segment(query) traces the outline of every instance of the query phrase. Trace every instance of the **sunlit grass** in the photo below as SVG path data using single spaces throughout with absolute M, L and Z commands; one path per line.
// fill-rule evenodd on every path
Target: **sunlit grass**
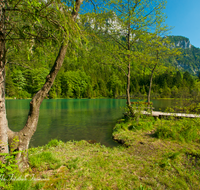
M 200 189 L 200 145 L 197 137 L 182 134 L 182 138 L 177 137 L 177 133 L 173 139 L 173 135 L 163 136 L 155 136 L 159 129 L 164 134 L 167 130 L 177 132 L 187 130 L 189 123 L 194 126 L 197 133 L 199 132 L 199 128 L 195 124 L 196 120 L 157 120 L 148 116 L 146 118 L 129 120 L 122 119 L 118 122 L 113 130 L 113 134 L 114 138 L 125 145 L 113 148 L 106 147 L 100 144 L 91 144 L 86 141 L 70 142 L 65 143 L 61 141 L 55 140 L 50 141 L 47 145 L 40 147 L 30 149 L 29 154 L 30 170 L 24 174 L 28 180 L 22 182 L 12 181 L 13 189 L 22 189 L 25 187 L 28 189 L 60 189 L 58 190 L 75 189 L 127 189 L 145 190 L 150 189 Z
M 198 118 L 194 119 L 190 118 L 183 118 L 185 119 L 173 120 L 161 120 L 157 121 L 156 125 L 157 125 L 154 135 L 156 137 L 162 139 L 169 139 L 178 141 L 183 142 L 200 142 L 200 119 Z

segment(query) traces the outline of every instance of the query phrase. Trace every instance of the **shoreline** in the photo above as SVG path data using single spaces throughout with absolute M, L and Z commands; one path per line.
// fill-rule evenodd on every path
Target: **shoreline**
M 68 189 L 118 189 L 129 189 L 134 188 L 138 190 L 163 189 L 190 189 L 191 186 L 194 189 L 200 189 L 200 183 L 199 179 L 200 175 L 200 142 L 183 142 L 178 140 L 158 138 L 155 134 L 158 126 L 162 123 L 162 128 L 166 126 L 170 129 L 168 124 L 169 120 L 163 120 L 162 122 L 151 117 L 144 117 L 137 120 L 130 120 L 123 118 L 117 121 L 113 129 L 112 135 L 117 139 L 121 141 L 123 145 L 111 148 L 92 141 L 88 142 L 84 140 L 78 141 L 70 141 L 64 142 L 55 139 L 51 141 L 46 145 L 33 148 L 29 148 L 29 160 L 30 168 L 24 173 L 19 176 L 13 175 L 17 179 L 26 179 L 19 182 L 13 180 L 8 183 L 16 189 L 23 189 L 22 185 L 34 189 L 59 189 L 63 190 Z M 170 123 L 175 124 L 181 122 L 180 120 L 171 120 Z M 20 188 L 15 188 L 17 184 L 21 184 Z M 183 122 L 187 124 L 186 120 Z

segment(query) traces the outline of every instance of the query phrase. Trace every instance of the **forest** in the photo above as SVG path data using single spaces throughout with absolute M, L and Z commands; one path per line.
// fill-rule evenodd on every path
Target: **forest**
M 66 59 L 63 70 L 59 74 L 49 94 L 48 98 L 98 98 L 102 97 L 117 98 L 123 98 L 125 95 L 126 80 L 118 68 L 110 66 L 102 65 L 98 62 L 92 63 L 87 63 L 88 59 L 83 60 Z M 194 96 L 198 94 L 198 87 L 199 83 L 198 79 L 194 77 L 187 71 L 183 73 L 175 70 L 172 66 L 170 71 L 167 67 L 163 72 L 158 74 L 153 78 L 152 95 L 153 98 L 177 98 Z M 7 70 L 6 83 L 6 93 L 7 97 L 15 98 L 30 98 L 42 87 L 49 70 L 43 66 L 34 68 L 24 68 L 24 67 L 12 64 Z M 131 77 L 131 84 L 130 93 L 133 98 L 141 98 L 147 96 L 150 75 L 144 74 L 142 71 Z
M 64 66 L 59 73 L 47 98 L 99 98 L 103 97 L 116 98 L 123 98 L 126 93 L 126 79 L 118 66 L 113 64 L 116 60 L 114 58 L 105 63 L 105 57 L 108 56 L 107 52 L 102 50 L 102 44 L 95 42 L 92 36 L 88 34 L 87 37 L 87 51 L 85 48 L 86 44 L 72 54 L 69 53 L 64 60 Z M 43 86 L 50 69 L 53 66 L 48 63 L 52 63 L 56 54 L 59 45 L 55 44 L 46 42 L 42 47 L 35 43 L 30 44 L 22 43 L 18 48 L 8 49 L 6 71 L 6 97 L 19 99 L 30 98 Z M 177 98 L 195 96 L 199 94 L 198 90 L 199 82 L 198 77 L 193 75 L 185 69 L 177 70 L 175 63 L 175 59 L 172 55 L 169 59 L 163 59 L 162 68 L 158 70 L 153 78 L 152 93 L 152 98 Z M 143 66 L 139 63 L 133 64 L 135 69 L 131 71 L 130 93 L 132 98 L 146 98 L 149 89 L 150 72 L 148 67 Z M 189 64 L 186 58 L 181 54 L 175 58 Z M 190 52 L 190 49 L 182 49 L 183 53 L 186 51 Z
M 127 80 L 123 71 L 127 69 L 121 67 L 122 57 L 118 56 L 124 51 L 121 48 L 121 44 L 128 42 L 123 31 L 118 32 L 118 28 L 123 29 L 122 19 L 111 11 L 110 12 L 94 14 L 90 13 L 84 13 L 80 14 L 77 22 L 82 34 L 79 40 L 75 43 L 75 47 L 70 48 L 65 58 L 63 66 L 58 74 L 54 83 L 47 97 L 45 98 L 100 98 L 104 97 L 113 98 L 122 98 L 126 96 L 126 90 Z M 199 49 L 195 47 L 183 49 L 172 45 L 182 40 L 188 41 L 188 38 L 177 36 L 166 36 L 156 40 L 153 33 L 139 34 L 140 30 L 134 33 L 135 37 L 129 41 L 134 41 L 134 52 L 134 56 L 131 60 L 130 81 L 130 94 L 131 98 L 146 98 L 149 91 L 152 70 L 156 59 L 154 52 L 159 51 L 152 47 L 156 44 L 162 47 L 165 43 L 165 47 L 171 47 L 166 50 L 158 50 L 165 53 L 159 53 L 159 62 L 153 74 L 151 92 L 152 98 L 175 98 L 195 96 L 199 94 L 198 85 L 199 87 L 198 73 L 192 73 L 191 68 L 197 67 L 199 60 Z M 11 40 L 6 43 L 7 48 L 6 69 L 6 88 L 5 92 L 7 98 L 15 98 L 19 99 L 32 98 L 36 93 L 42 87 L 51 68 L 60 46 L 59 39 L 59 35 L 54 32 L 55 38 L 52 40 L 45 36 L 46 39 L 36 38 L 30 40 L 18 41 Z M 21 32 L 29 26 L 24 22 L 17 34 L 23 38 L 27 37 Z M 117 36 L 117 45 L 113 39 L 108 41 L 113 31 Z M 166 54 L 166 51 L 173 51 L 176 49 L 180 54 L 173 53 Z M 161 42 L 152 42 L 150 45 L 145 42 L 149 39 Z M 47 23 L 43 22 L 43 28 L 49 27 Z M 168 30 L 164 28 L 159 28 L 162 32 Z M 178 68 L 178 64 L 186 65 Z M 149 58 L 143 59 L 148 53 Z M 154 35 L 158 35 L 159 31 Z

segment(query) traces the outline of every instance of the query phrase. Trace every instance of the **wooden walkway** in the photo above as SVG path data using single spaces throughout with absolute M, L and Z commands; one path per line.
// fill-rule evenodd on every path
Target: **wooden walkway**
M 200 115 L 194 114 L 179 113 L 169 113 L 157 111 L 148 112 L 146 111 L 141 111 L 142 114 L 147 115 L 151 115 L 155 117 L 161 117 L 165 116 L 169 117 L 170 116 L 176 117 L 180 117 L 195 118 L 200 118 Z

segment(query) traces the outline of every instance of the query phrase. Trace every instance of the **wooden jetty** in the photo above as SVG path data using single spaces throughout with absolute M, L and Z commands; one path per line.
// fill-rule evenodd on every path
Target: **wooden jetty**
M 196 114 L 192 114 L 180 113 L 171 113 L 156 111 L 146 112 L 148 111 L 141 111 L 142 114 L 147 115 L 152 115 L 154 117 L 171 117 L 169 116 L 176 117 L 180 117 L 195 118 L 200 118 L 200 115 Z
M 195 118 L 200 118 L 200 114 L 195 114 L 179 113 L 170 113 L 158 111 L 153 111 L 154 107 L 153 108 L 153 104 L 151 101 L 150 103 L 146 102 L 131 102 L 132 105 L 134 105 L 136 106 L 132 108 L 136 111 L 134 112 L 139 112 L 144 115 L 149 115 L 155 117 L 178 117 L 182 118 L 180 117 Z M 127 113 L 123 114 L 126 115 L 127 115 Z M 146 111 L 147 110 L 149 111 Z

